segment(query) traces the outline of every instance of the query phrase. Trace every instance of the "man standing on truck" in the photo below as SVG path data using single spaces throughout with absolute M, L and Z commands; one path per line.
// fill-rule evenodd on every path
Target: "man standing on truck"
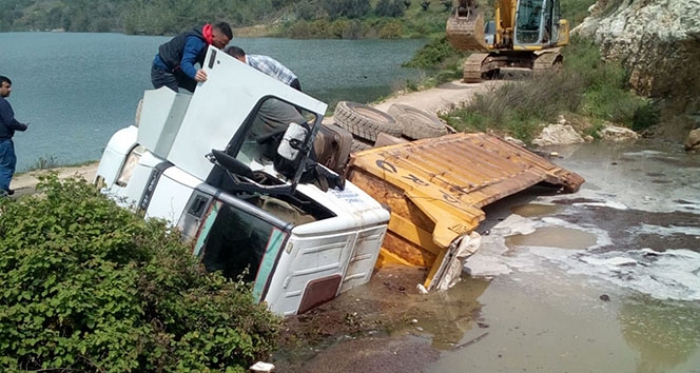
M 6 99 L 11 93 L 11 87 L 12 83 L 10 79 L 4 76 L 0 76 L 0 197 L 14 194 L 14 192 L 10 187 L 10 183 L 14 174 L 17 161 L 14 146 L 12 139 L 15 131 L 25 131 L 28 127 L 28 123 L 24 124 L 16 120 L 14 116 L 14 112 L 10 104 Z
M 281 63 L 271 57 L 262 55 L 246 55 L 245 51 L 239 47 L 235 46 L 231 46 L 226 49 L 226 53 L 254 68 L 300 91 L 302 91 L 298 77 L 289 69 Z
M 233 36 L 230 25 L 224 21 L 214 24 L 206 24 L 176 36 L 168 42 L 161 45 L 153 61 L 151 72 L 152 83 L 155 89 L 166 86 L 177 93 L 179 86 L 193 92 L 198 82 L 206 81 L 207 75 L 205 71 L 200 68 L 198 71 L 194 64 L 202 65 L 209 45 L 222 49 L 229 43 Z

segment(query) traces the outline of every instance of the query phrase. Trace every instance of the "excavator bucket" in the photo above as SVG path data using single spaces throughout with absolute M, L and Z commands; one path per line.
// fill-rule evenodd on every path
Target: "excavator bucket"
M 488 51 L 488 48 L 485 40 L 484 23 L 484 14 L 475 5 L 471 5 L 468 1 L 461 1 L 458 7 L 448 19 L 446 27 L 446 36 L 448 41 L 455 49 L 460 50 L 478 52 Z
M 392 263 L 425 268 L 429 271 L 423 287 L 429 290 L 443 288 L 445 268 L 456 266 L 459 274 L 463 263 L 455 263 L 455 258 L 464 258 L 461 248 L 479 237 L 474 231 L 485 217 L 484 206 L 539 183 L 559 186 L 565 192 L 576 192 L 584 181 L 579 175 L 561 168 L 549 161 L 521 147 L 484 133 L 472 134 L 461 133 L 366 150 L 352 155 L 347 178 L 390 209 L 391 215 L 388 231 L 376 268 Z M 471 248 L 468 256 L 476 250 Z

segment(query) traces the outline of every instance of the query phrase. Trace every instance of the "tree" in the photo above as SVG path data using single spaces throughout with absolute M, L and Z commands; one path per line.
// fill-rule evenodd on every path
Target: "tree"
M 316 16 L 317 8 L 309 1 L 303 1 L 298 3 L 295 7 L 295 11 L 297 18 L 304 20 L 313 20 Z
M 375 8 L 375 15 L 382 17 L 393 17 L 391 18 L 402 17 L 404 14 L 404 9 L 403 0 L 380 0 L 377 4 Z
M 343 17 L 352 19 L 364 17 L 371 11 L 370 0 L 328 0 L 324 5 L 325 9 L 332 20 Z

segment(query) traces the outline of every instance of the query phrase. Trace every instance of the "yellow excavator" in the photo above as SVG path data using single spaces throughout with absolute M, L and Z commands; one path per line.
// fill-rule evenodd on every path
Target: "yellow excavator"
M 463 80 L 471 84 L 487 79 L 524 74 L 522 73 L 544 74 L 556 71 L 561 67 L 563 57 L 560 52 L 561 47 L 569 43 L 569 22 L 561 18 L 560 0 L 495 0 L 494 20 L 484 23 L 484 14 L 476 0 L 458 0 L 458 4 L 447 21 L 446 33 L 448 41 L 455 49 L 472 52 L 463 65 Z

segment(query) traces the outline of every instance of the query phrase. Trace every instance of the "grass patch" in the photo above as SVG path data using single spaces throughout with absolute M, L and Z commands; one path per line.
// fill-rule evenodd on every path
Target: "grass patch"
M 58 168 L 63 166 L 57 157 L 49 156 L 45 158 L 40 156 L 27 170 L 27 172 L 31 171 L 48 170 Z
M 529 143 L 544 124 L 557 122 L 557 116 L 564 113 L 572 113 L 589 117 L 596 124 L 586 129 L 587 134 L 595 137 L 606 121 L 638 130 L 645 128 L 657 123 L 659 117 L 657 105 L 629 92 L 627 71 L 617 62 L 603 62 L 597 46 L 588 40 L 573 38 L 571 45 L 564 49 L 564 66 L 560 73 L 520 81 L 508 82 L 482 95 L 477 95 L 468 106 L 449 113 L 445 118 L 456 129 L 469 132 L 490 130 L 503 135 L 507 134 Z
M 34 163 L 23 170 L 14 174 L 15 177 L 21 176 L 28 173 L 38 171 L 43 171 L 54 170 L 60 168 L 74 168 L 97 164 L 99 163 L 99 160 L 90 160 L 81 162 L 73 163 L 64 163 L 60 162 L 58 157 L 52 156 L 45 157 L 40 157 L 34 161 Z

